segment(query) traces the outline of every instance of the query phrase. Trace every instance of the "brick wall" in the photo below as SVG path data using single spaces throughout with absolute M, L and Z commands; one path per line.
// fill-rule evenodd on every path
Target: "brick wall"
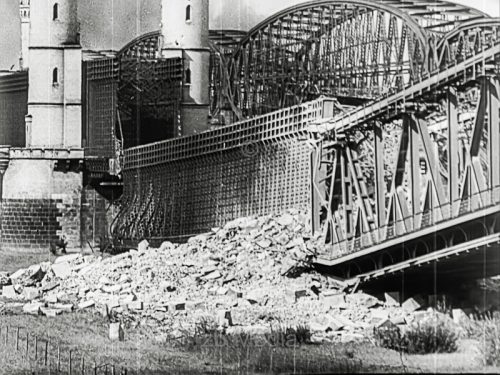
M 62 228 L 59 219 L 61 210 L 57 207 L 63 202 L 61 200 L 41 199 L 33 199 L 25 198 L 23 199 L 5 199 L 0 205 L 0 240 L 3 248 L 24 249 L 40 250 L 49 248 L 50 244 L 58 240 Z
M 51 244 L 58 242 L 62 237 L 66 240 L 68 248 L 81 248 L 81 211 L 82 173 L 75 170 L 66 170 L 54 161 L 48 160 L 26 160 L 20 159 L 11 161 L 4 177 L 2 207 L 0 214 L 0 243 L 1 249 L 11 249 L 48 250 Z

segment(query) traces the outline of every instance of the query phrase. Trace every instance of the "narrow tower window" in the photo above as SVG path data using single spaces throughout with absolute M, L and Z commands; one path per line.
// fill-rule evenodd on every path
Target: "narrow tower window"
M 188 5 L 186 8 L 186 22 L 192 21 L 191 20 L 191 5 Z
M 53 7 L 53 20 L 57 20 L 58 18 L 59 8 L 58 3 L 55 3 Z
M 53 85 L 58 85 L 59 81 L 58 72 L 58 68 L 54 68 L 52 74 L 52 80 Z
M 185 71 L 185 83 L 187 84 L 191 84 L 191 71 L 188 67 Z

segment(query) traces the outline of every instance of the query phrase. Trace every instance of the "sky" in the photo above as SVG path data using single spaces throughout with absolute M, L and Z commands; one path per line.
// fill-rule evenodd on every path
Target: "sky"
M 109 49 L 118 50 L 129 41 L 137 36 L 160 28 L 160 0 L 79 0 L 79 18 L 81 23 L 82 43 L 85 49 Z M 232 29 L 249 30 L 259 22 L 276 12 L 289 6 L 304 2 L 306 0 L 210 0 L 210 28 L 215 29 Z M 18 0 L 0 0 L 0 55 L 0 70 L 9 68 L 13 65 L 17 66 L 20 50 L 20 23 L 18 13 Z M 477 8 L 495 17 L 500 17 L 500 0 L 453 0 L 459 3 Z

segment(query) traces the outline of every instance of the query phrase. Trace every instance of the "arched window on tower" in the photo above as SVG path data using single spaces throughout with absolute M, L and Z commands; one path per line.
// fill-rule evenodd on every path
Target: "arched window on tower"
M 58 68 L 54 68 L 52 74 L 52 82 L 54 86 L 57 86 L 59 83 L 59 79 Z
M 189 85 L 191 84 L 191 71 L 188 67 L 185 71 L 185 82 L 188 86 Z
M 191 20 L 191 14 L 192 10 L 191 5 L 188 5 L 186 8 L 186 22 L 190 22 Z
M 59 7 L 58 3 L 55 3 L 53 6 L 53 20 L 57 20 L 59 17 Z

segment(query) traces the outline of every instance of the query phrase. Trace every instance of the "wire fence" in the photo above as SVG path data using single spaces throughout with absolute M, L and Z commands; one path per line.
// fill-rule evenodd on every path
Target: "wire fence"
M 74 350 L 62 347 L 60 343 L 53 340 L 41 338 L 37 335 L 31 333 L 27 328 L 7 325 L 0 325 L 0 350 L 7 352 L 11 352 L 16 355 L 16 360 L 24 364 L 28 364 L 32 374 L 46 374 L 91 375 L 128 375 L 128 369 L 111 363 L 99 363 L 89 356 L 85 355 L 82 351 Z

